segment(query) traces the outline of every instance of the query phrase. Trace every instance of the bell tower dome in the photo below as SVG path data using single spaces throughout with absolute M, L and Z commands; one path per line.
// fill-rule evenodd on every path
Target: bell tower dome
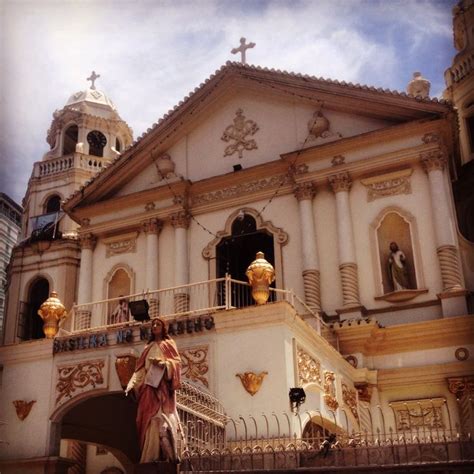
M 62 233 L 74 232 L 78 225 L 67 216 L 61 216 L 61 202 L 71 195 L 81 186 L 104 168 L 132 143 L 132 130 L 120 116 L 114 104 L 106 94 L 96 88 L 95 82 L 100 76 L 93 71 L 88 80 L 92 82 L 87 89 L 79 91 L 71 95 L 63 108 L 54 112 L 52 122 L 46 137 L 50 150 L 43 156 L 41 161 L 35 163 L 33 171 L 23 203 L 25 211 L 23 225 L 23 238 L 28 238 L 34 232 L 38 232 L 45 223 L 60 217 L 60 221 L 57 227 Z

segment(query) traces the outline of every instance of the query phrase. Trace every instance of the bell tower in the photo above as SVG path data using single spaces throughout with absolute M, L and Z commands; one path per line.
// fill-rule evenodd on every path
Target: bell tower
M 4 332 L 5 344 L 43 337 L 42 326 L 36 311 L 52 290 L 56 291 L 68 309 L 76 299 L 77 277 L 80 259 L 80 248 L 76 232 L 78 225 L 62 212 L 62 202 L 108 165 L 127 147 L 132 143 L 132 130 L 120 117 L 112 101 L 101 91 L 96 88 L 95 82 L 100 76 L 93 71 L 87 80 L 91 82 L 89 87 L 73 94 L 62 109 L 55 111 L 46 139 L 51 149 L 34 166 L 23 201 L 22 232 L 21 243 L 14 249 L 9 270 L 8 298 Z

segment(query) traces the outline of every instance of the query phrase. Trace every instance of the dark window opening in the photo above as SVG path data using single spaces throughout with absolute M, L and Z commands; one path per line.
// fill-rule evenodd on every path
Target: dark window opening
M 48 200 L 45 207 L 45 212 L 46 214 L 60 211 L 61 203 L 61 199 L 59 195 L 52 195 Z
M 121 146 L 120 142 L 118 138 L 116 138 L 115 143 L 115 149 L 117 152 L 121 152 Z
M 107 144 L 107 140 L 104 134 L 97 130 L 92 131 L 87 134 L 87 139 L 89 146 L 89 154 L 94 156 L 103 157 L 103 153 L 105 145 Z
M 49 282 L 44 278 L 38 278 L 32 285 L 29 292 L 28 303 L 22 302 L 20 304 L 19 320 L 18 329 L 18 337 L 23 340 L 40 339 L 45 337 L 43 330 L 43 321 L 38 314 L 38 311 L 43 303 L 49 296 Z
M 72 125 L 65 130 L 64 138 L 63 151 L 63 155 L 74 153 L 76 151 L 76 147 L 78 140 L 78 129 L 77 125 Z

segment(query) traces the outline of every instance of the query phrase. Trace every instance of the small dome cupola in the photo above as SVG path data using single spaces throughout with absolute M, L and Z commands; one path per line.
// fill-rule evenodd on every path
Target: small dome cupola
M 120 117 L 115 106 L 112 101 L 104 92 L 97 89 L 95 82 L 101 76 L 93 71 L 87 79 L 91 84 L 87 89 L 77 92 L 71 95 L 63 108 L 54 112 L 52 123 L 47 136 L 47 142 L 51 145 L 51 150 L 43 156 L 43 161 L 59 158 L 65 156 L 71 156 L 77 153 L 101 158 L 107 161 L 111 161 L 133 142 L 132 129 Z

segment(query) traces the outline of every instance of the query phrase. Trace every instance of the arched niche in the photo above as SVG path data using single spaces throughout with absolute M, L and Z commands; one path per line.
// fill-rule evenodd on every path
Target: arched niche
M 119 263 L 110 270 L 106 276 L 104 283 L 104 293 L 105 299 L 111 299 L 118 298 L 122 296 L 127 296 L 135 292 L 135 273 L 131 267 L 127 264 Z M 106 322 L 109 323 L 110 316 L 114 311 L 119 303 L 119 301 L 117 300 L 107 304 L 106 313 Z
M 372 254 L 376 287 L 379 294 L 375 299 L 381 299 L 393 302 L 402 302 L 413 298 L 427 291 L 423 289 L 423 283 L 421 257 L 416 221 L 413 215 L 399 207 L 389 207 L 380 212 L 371 225 Z M 390 269 L 389 260 L 392 256 L 391 246 L 394 242 L 405 258 L 406 274 L 406 281 L 403 288 L 396 284 Z
M 284 280 L 282 260 L 282 247 L 288 243 L 288 234 L 282 229 L 275 226 L 269 221 L 264 221 L 258 211 L 249 207 L 245 207 L 237 210 L 230 214 L 227 219 L 223 230 L 217 232 L 216 237 L 203 249 L 202 254 L 205 259 L 209 261 L 209 279 L 215 279 L 226 265 L 231 253 L 231 248 L 228 252 L 228 256 L 221 253 L 227 253 L 223 248 L 226 242 L 230 242 L 240 240 L 251 235 L 255 236 L 253 242 L 249 239 L 243 246 L 245 255 L 239 265 L 240 268 L 246 267 L 255 259 L 256 253 L 260 250 L 257 245 L 264 243 L 273 247 L 273 262 L 270 254 L 264 256 L 274 266 L 276 274 L 276 288 L 282 288 Z M 271 241 L 270 245 L 269 240 L 265 238 L 266 235 Z M 250 226 L 247 230 L 245 225 Z
M 76 146 L 78 142 L 78 127 L 74 122 L 65 127 L 63 138 L 63 150 L 62 155 L 66 155 L 71 154 L 76 152 Z

